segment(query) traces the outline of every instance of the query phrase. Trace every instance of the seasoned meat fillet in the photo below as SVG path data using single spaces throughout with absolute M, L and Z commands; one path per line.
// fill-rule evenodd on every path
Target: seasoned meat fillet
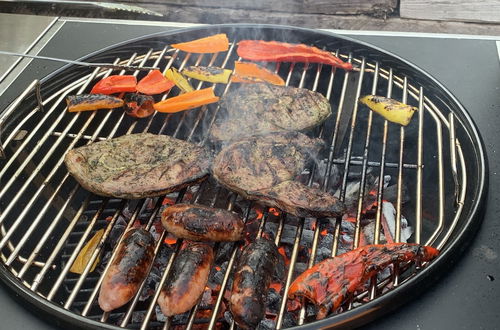
M 321 217 L 338 216 L 346 212 L 343 203 L 333 196 L 318 189 L 307 186 L 292 180 L 302 171 L 309 156 L 318 152 L 324 142 L 319 139 L 312 139 L 299 132 L 280 132 L 261 136 L 250 137 L 233 143 L 223 149 L 215 158 L 213 169 L 214 177 L 222 184 L 228 188 L 237 192 L 248 199 L 257 200 L 268 206 L 276 207 L 297 216 L 310 216 Z
M 213 208 L 201 205 L 183 204 L 177 204 L 167 207 L 162 214 L 161 220 L 165 229 L 177 237 L 198 241 L 237 241 L 242 238 L 244 227 L 244 222 L 236 213 L 221 209 Z
M 218 119 L 212 128 L 211 132 L 213 140 L 233 140 L 252 135 L 256 135 L 285 130 L 291 131 L 308 129 L 322 123 L 331 113 L 331 107 L 329 101 L 321 94 L 307 89 L 273 85 L 262 83 L 255 84 L 243 84 L 237 89 L 230 90 L 222 99 L 222 105 L 227 111 L 227 117 Z
M 276 268 L 284 264 L 276 246 L 273 242 L 263 238 L 261 238 L 246 246 L 242 253 L 235 271 L 230 301 L 230 309 L 234 319 L 238 326 L 243 329 L 255 329 L 264 316 L 266 307 L 265 300 L 273 274 Z
M 180 140 L 169 136 L 142 133 L 127 135 L 104 141 L 97 142 L 71 150 L 65 155 L 65 162 L 68 170 L 83 187 L 97 195 L 121 198 L 134 199 L 156 196 L 179 190 L 189 185 L 199 182 L 206 178 L 212 159 L 212 155 L 210 151 L 186 141 Z
M 186 312 L 194 306 L 203 292 L 207 282 L 214 256 L 212 247 L 206 243 L 185 241 L 178 255 L 174 261 L 171 272 L 168 277 L 158 299 L 158 303 L 164 315 L 170 316 Z
M 98 302 L 102 310 L 107 312 L 123 306 L 133 298 L 137 292 L 141 284 L 146 277 L 154 257 L 154 239 L 149 232 L 141 228 L 135 228 L 126 232 L 123 239 L 118 248 L 117 255 L 112 261 L 104 277 L 100 290 Z

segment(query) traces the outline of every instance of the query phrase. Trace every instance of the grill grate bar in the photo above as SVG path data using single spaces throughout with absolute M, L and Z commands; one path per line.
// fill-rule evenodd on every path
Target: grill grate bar
M 418 134 L 417 157 L 417 163 L 418 167 L 417 170 L 416 193 L 415 227 L 415 241 L 418 245 L 421 243 L 422 229 L 422 210 L 423 168 L 423 141 L 424 119 L 424 96 L 423 87 L 420 87 L 419 95 L 418 118 Z

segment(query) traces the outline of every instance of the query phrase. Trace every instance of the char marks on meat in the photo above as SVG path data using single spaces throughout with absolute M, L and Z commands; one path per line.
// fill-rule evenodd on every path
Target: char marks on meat
M 171 272 L 168 277 L 158 299 L 158 303 L 164 315 L 171 316 L 186 312 L 194 306 L 203 292 L 205 288 L 214 258 L 213 248 L 208 243 L 185 241 L 178 255 L 174 261 Z
M 142 133 L 123 136 L 104 141 L 97 142 L 71 150 L 65 155 L 65 162 L 68 170 L 83 187 L 97 195 L 120 198 L 135 199 L 157 196 L 179 190 L 187 186 L 204 180 L 208 174 L 212 159 L 211 151 L 188 142 L 164 135 L 156 135 L 148 133 Z
M 331 113 L 331 107 L 329 101 L 322 94 L 307 89 L 284 86 L 278 86 L 262 83 L 255 84 L 243 84 L 237 89 L 230 90 L 222 99 L 222 105 L 227 111 L 227 118 L 217 121 L 211 131 L 213 140 L 227 141 L 249 136 L 287 130 L 285 131 L 303 130 L 313 127 L 325 121 Z
M 214 177 L 222 184 L 228 188 L 237 192 L 248 199 L 257 200 L 268 206 L 276 207 L 297 216 L 329 217 L 342 215 L 345 210 L 343 203 L 333 196 L 316 188 L 308 187 L 299 182 L 292 181 L 302 171 L 309 156 L 318 153 L 323 144 L 323 140 L 310 138 L 299 132 L 279 132 L 261 136 L 254 136 L 233 143 L 221 150 L 215 159 L 213 169 Z
M 165 229 L 177 237 L 198 241 L 237 241 L 242 238 L 244 227 L 244 222 L 237 213 L 226 210 L 213 208 L 201 205 L 185 204 L 176 204 L 166 208 L 162 214 L 162 223 Z
M 234 319 L 238 326 L 243 329 L 254 329 L 264 317 L 266 306 L 266 298 L 273 274 L 277 267 L 283 266 L 282 256 L 280 255 L 276 246 L 273 242 L 264 238 L 260 238 L 253 242 L 248 244 L 242 252 L 235 272 L 230 301 L 230 309 Z
M 134 297 L 143 281 L 147 277 L 149 269 L 154 257 L 154 238 L 149 232 L 141 228 L 133 228 L 126 232 L 122 241 L 118 247 L 117 253 L 105 275 L 101 286 L 98 301 L 99 305 L 103 311 L 108 312 L 124 305 Z

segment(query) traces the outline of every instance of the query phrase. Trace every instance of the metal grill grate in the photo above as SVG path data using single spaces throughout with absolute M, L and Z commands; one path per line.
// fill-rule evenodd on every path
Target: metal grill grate
M 155 113 L 152 117 L 141 120 L 133 120 L 120 111 L 98 111 L 90 113 L 67 113 L 64 102 L 66 95 L 86 92 L 95 81 L 115 72 L 98 68 L 44 97 L 40 105 L 29 108 L 20 119 L 14 120 L 2 145 L 7 157 L 1 166 L 0 213 L 1 235 L 0 246 L 2 262 L 25 286 L 45 299 L 74 313 L 104 323 L 133 328 L 167 328 L 185 324 L 188 329 L 201 324 L 211 329 L 222 326 L 234 328 L 234 323 L 224 317 L 225 294 L 231 279 L 231 274 L 241 243 L 216 243 L 215 251 L 227 253 L 212 269 L 211 278 L 222 263 L 226 264 L 220 287 L 210 308 L 198 304 L 183 318 L 175 317 L 159 323 L 155 310 L 157 299 L 181 244 L 180 240 L 173 246 L 164 243 L 167 233 L 162 233 L 156 243 L 155 254 L 169 256 L 155 291 L 146 301 L 140 301 L 140 293 L 126 306 L 110 313 L 102 313 L 95 300 L 106 269 L 104 261 L 97 271 L 89 272 L 96 259 L 116 252 L 117 243 L 109 244 L 121 218 L 121 234 L 138 220 L 149 231 L 158 220 L 163 198 L 148 199 L 135 202 L 101 198 L 85 191 L 69 176 L 63 164 L 63 155 L 74 147 L 130 133 L 149 132 L 168 135 L 202 144 L 206 143 L 207 133 L 221 111 L 216 104 L 177 114 Z M 354 201 L 352 247 L 361 245 L 369 175 L 379 178 L 375 185 L 374 243 L 380 243 L 385 195 L 384 177 L 389 174 L 395 184 L 395 241 L 401 241 L 401 223 L 404 214 L 415 229 L 412 241 L 443 248 L 455 229 L 462 213 L 468 185 L 465 159 L 460 142 L 456 136 L 454 112 L 438 107 L 432 96 L 424 95 L 425 87 L 412 82 L 411 78 L 371 59 L 337 51 L 338 56 L 355 64 L 357 71 L 349 73 L 324 65 L 294 63 L 264 64 L 285 78 L 287 85 L 306 88 L 323 93 L 333 103 L 334 115 L 324 124 L 309 133 L 325 140 L 328 147 L 321 162 L 312 164 L 303 175 L 306 182 L 328 191 L 337 191 L 344 201 L 354 173 L 358 173 L 359 190 Z M 307 305 L 292 313 L 287 310 L 287 292 L 300 267 L 311 266 L 317 261 L 319 248 L 327 236 L 332 238 L 329 253 L 333 256 L 339 254 L 343 236 L 342 219 L 298 219 L 273 210 L 265 209 L 255 234 L 271 236 L 279 247 L 286 247 L 288 265 L 279 294 L 278 312 L 272 324 L 277 328 L 305 324 L 315 319 Z M 231 68 L 237 57 L 234 50 L 237 40 L 233 40 L 228 53 L 208 55 L 186 54 L 170 48 L 152 49 L 125 59 L 117 58 L 114 63 L 144 66 L 158 66 L 166 70 L 172 66 L 182 69 L 186 65 L 218 66 Z M 247 223 L 254 222 L 258 205 L 245 201 L 210 180 L 168 196 L 178 202 L 200 203 L 240 211 Z M 418 115 L 407 128 L 391 124 L 371 112 L 361 108 L 348 97 L 381 93 L 419 107 Z M 369 291 L 352 298 L 347 310 L 370 301 L 409 280 L 421 270 L 420 266 L 395 268 L 390 276 L 373 280 Z M 80 250 L 95 232 L 102 227 L 106 231 L 81 276 L 68 271 Z M 3 115 L 10 115 L 38 85 L 35 81 Z M 349 128 L 346 141 L 340 141 L 340 122 L 346 112 L 349 117 Z M 354 95 L 348 92 L 350 75 L 359 75 Z M 229 85 L 213 85 L 217 95 L 224 95 Z M 410 188 L 411 203 L 403 204 L 405 188 Z M 196 89 L 207 87 L 206 83 L 199 82 Z M 289 314 L 297 317 L 292 322 Z M 139 292 L 146 286 L 144 281 Z

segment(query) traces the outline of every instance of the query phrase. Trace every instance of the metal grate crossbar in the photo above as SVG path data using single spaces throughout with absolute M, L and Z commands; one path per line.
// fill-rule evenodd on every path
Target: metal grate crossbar
M 224 325 L 234 329 L 235 323 L 224 317 L 225 299 L 241 243 L 215 244 L 215 251 L 225 251 L 225 272 L 209 310 L 199 302 L 183 319 L 173 318 L 159 319 L 156 313 L 156 301 L 167 278 L 182 241 L 169 246 L 171 252 L 159 278 L 159 283 L 145 301 L 139 295 L 147 285 L 145 280 L 135 298 L 122 309 L 104 314 L 95 302 L 108 265 L 103 264 L 98 272 L 90 270 L 106 251 L 113 259 L 122 236 L 114 239 L 112 245 L 108 245 L 123 213 L 130 212 L 121 234 L 138 222 L 150 231 L 158 221 L 164 198 L 154 198 L 133 202 L 99 197 L 86 192 L 68 174 L 63 164 L 63 156 L 74 147 L 131 133 L 146 132 L 169 135 L 202 144 L 221 110 L 218 105 L 211 105 L 177 114 L 157 114 L 139 121 L 125 117 L 125 113 L 109 110 L 86 113 L 67 113 L 65 105 L 65 96 L 73 94 L 85 93 L 94 82 L 109 75 L 125 73 L 97 68 L 41 100 L 37 91 L 40 105 L 26 111 L 23 119 L 17 122 L 1 145 L 7 156 L 0 169 L 0 249 L 2 262 L 24 285 L 49 301 L 76 314 L 121 327 L 168 329 L 179 324 L 191 329 L 199 323 L 211 329 Z M 347 72 L 325 65 L 294 63 L 263 64 L 286 78 L 286 84 L 322 92 L 336 107 L 331 119 L 310 133 L 326 141 L 328 148 L 323 164 L 314 163 L 307 169 L 305 182 L 327 191 L 332 190 L 334 172 L 340 170 L 338 193 L 341 200 L 346 200 L 352 173 L 359 173 L 359 188 L 354 204 L 352 223 L 354 227 L 351 249 L 363 244 L 363 220 L 370 174 L 378 178 L 374 191 L 374 235 L 372 243 L 381 243 L 384 224 L 383 206 L 386 186 L 383 179 L 389 172 L 396 187 L 394 206 L 396 226 L 394 241 L 401 241 L 402 217 L 406 216 L 414 229 L 411 241 L 443 248 L 453 232 L 461 215 L 466 194 L 467 174 L 463 152 L 455 131 L 456 121 L 453 114 L 437 107 L 430 96 L 425 95 L 425 88 L 412 83 L 410 78 L 367 58 L 358 58 L 336 51 L 338 56 L 354 64 L 357 71 Z M 287 269 L 279 294 L 280 300 L 273 326 L 278 329 L 295 325 L 287 321 L 287 293 L 301 263 L 309 268 L 317 262 L 319 247 L 327 234 L 333 237 L 329 250 L 331 256 L 339 255 L 341 242 L 345 237 L 342 227 L 343 219 L 297 219 L 274 210 L 264 209 L 256 235 L 270 235 L 279 247 L 288 246 Z M 184 53 L 168 47 L 152 49 L 125 59 L 117 58 L 113 64 L 161 67 L 164 71 L 173 66 L 181 70 L 185 65 L 200 65 L 230 68 L 237 58 L 234 39 L 227 53 L 201 55 Z M 359 75 L 354 96 L 382 93 L 418 107 L 418 116 L 412 120 L 412 128 L 397 126 L 347 100 L 347 82 L 353 74 Z M 254 220 L 256 203 L 242 201 L 240 197 L 220 187 L 211 179 L 197 186 L 188 188 L 171 196 L 176 202 L 202 203 L 241 212 L 248 224 Z M 353 298 L 346 310 L 374 299 L 413 277 L 423 265 L 416 267 L 394 267 L 392 275 L 382 279 L 373 278 L 370 289 Z M 98 229 L 105 229 L 82 274 L 71 274 L 69 270 L 80 251 Z M 295 326 L 314 320 L 306 304 L 296 313 Z M 346 142 L 339 135 L 340 119 L 346 111 L 350 116 Z M 33 84 L 4 114 L 1 123 L 18 107 L 37 83 Z M 168 233 L 164 232 L 156 240 L 155 255 L 160 255 Z M 411 211 L 404 203 L 404 189 L 411 186 Z M 221 97 L 230 89 L 229 85 L 211 85 Z M 427 190 L 435 193 L 431 201 L 423 197 Z M 450 205 L 446 198 L 451 188 L 454 202 Z M 151 209 L 146 217 L 140 214 L 149 203 Z M 193 81 L 198 89 L 207 87 L 207 83 Z M 454 185 L 450 187 L 444 177 L 452 175 Z M 429 150 L 436 151 L 430 162 L 426 154 Z M 302 252 L 305 245 L 309 250 L 304 260 Z M 346 109 L 346 104 L 354 104 L 354 109 Z

